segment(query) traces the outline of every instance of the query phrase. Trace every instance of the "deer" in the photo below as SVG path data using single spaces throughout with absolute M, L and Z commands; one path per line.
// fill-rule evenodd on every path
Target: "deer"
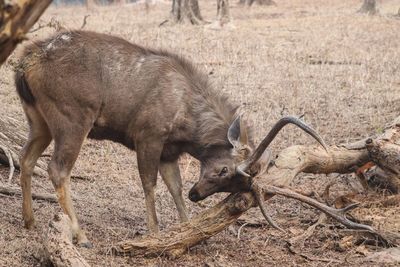
M 182 193 L 182 180 L 178 163 L 179 156 L 186 153 L 198 160 L 201 168 L 199 181 L 193 185 L 188 196 L 194 203 L 218 192 L 238 192 L 251 190 L 249 174 L 258 171 L 270 161 L 270 152 L 267 148 L 282 127 L 290 123 L 298 126 L 325 147 L 324 141 L 314 130 L 297 117 L 285 117 L 279 121 L 259 146 L 255 149 L 251 129 L 239 113 L 239 105 L 234 104 L 222 93 L 214 89 L 207 76 L 188 60 L 183 57 L 170 52 L 143 47 L 114 36 L 88 31 L 62 31 L 26 46 L 15 74 L 16 89 L 29 125 L 29 137 L 20 154 L 20 182 L 23 196 L 22 211 L 25 228 L 31 229 L 35 223 L 32 205 L 31 182 L 34 167 L 38 159 L 53 140 L 55 149 L 48 165 L 48 175 L 53 185 L 62 211 L 69 216 L 74 239 L 78 245 L 90 248 L 91 244 L 79 224 L 70 195 L 70 175 L 83 143 L 87 138 L 99 140 L 110 140 L 121 144 L 136 152 L 139 174 L 143 187 L 147 227 L 150 233 L 156 234 L 159 230 L 155 204 L 155 189 L 159 172 L 174 200 L 181 222 L 188 221 L 188 214 Z M 263 208 L 264 215 L 272 225 L 276 226 Z M 262 209 L 262 201 L 258 202 Z

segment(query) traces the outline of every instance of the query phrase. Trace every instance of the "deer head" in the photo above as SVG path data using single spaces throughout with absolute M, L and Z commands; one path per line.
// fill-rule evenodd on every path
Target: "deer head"
M 284 117 L 277 122 L 255 150 L 252 149 L 249 141 L 247 129 L 241 121 L 240 115 L 233 122 L 230 126 L 227 135 L 230 144 L 229 148 L 219 146 L 209 148 L 205 153 L 204 158 L 201 162 L 201 173 L 199 181 L 193 186 L 189 193 L 189 200 L 196 202 L 202 200 L 211 195 L 217 192 L 229 192 L 233 193 L 237 192 L 252 191 L 257 195 L 257 189 L 253 186 L 252 177 L 258 175 L 267 170 L 270 163 L 271 153 L 267 148 L 282 128 L 286 125 L 291 123 L 297 126 L 315 139 L 326 149 L 326 145 L 320 136 L 310 127 L 298 118 L 291 116 Z

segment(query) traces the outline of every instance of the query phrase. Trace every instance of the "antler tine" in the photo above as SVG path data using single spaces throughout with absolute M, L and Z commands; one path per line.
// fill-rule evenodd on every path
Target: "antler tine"
M 276 224 L 267 212 L 265 207 L 264 204 L 263 197 L 260 189 L 254 182 L 251 187 L 251 191 L 253 194 L 261 211 L 262 214 L 269 224 L 276 229 L 284 233 L 286 233 L 287 232 L 283 229 L 277 224 Z
M 264 187 L 265 192 L 272 194 L 276 194 L 284 196 L 295 199 L 310 205 L 325 213 L 338 221 L 342 224 L 349 228 L 354 229 L 366 230 L 372 233 L 379 235 L 371 226 L 366 225 L 357 223 L 350 220 L 346 217 L 346 212 L 347 212 L 355 208 L 359 205 L 358 203 L 350 205 L 344 208 L 340 209 L 336 209 L 319 202 L 312 198 L 302 195 L 291 190 L 286 188 L 281 188 L 273 186 Z
M 237 167 L 237 172 L 243 175 L 248 177 L 248 174 L 246 172 L 262 155 L 265 150 L 274 139 L 279 132 L 285 125 L 289 124 L 293 124 L 297 126 L 304 131 L 310 135 L 315 139 L 323 146 L 326 151 L 328 150 L 327 146 L 320 135 L 313 129 L 304 122 L 298 118 L 293 116 L 287 116 L 282 118 L 275 124 L 267 135 L 262 141 L 251 156 L 244 162 Z

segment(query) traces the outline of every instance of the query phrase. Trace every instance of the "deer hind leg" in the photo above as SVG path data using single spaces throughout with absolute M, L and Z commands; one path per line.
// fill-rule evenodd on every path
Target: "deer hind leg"
M 71 228 L 73 236 L 79 246 L 90 248 L 92 245 L 88 240 L 84 232 L 80 227 L 78 221 L 73 205 L 70 193 L 70 177 L 71 171 L 76 160 L 84 140 L 88 131 L 80 129 L 75 126 L 73 127 L 67 127 L 64 129 L 73 129 L 73 133 L 57 133 L 55 137 L 55 149 L 50 163 L 48 168 L 49 176 L 55 189 L 59 203 L 64 213 L 68 215 L 71 221 Z
M 188 215 L 184 200 L 182 196 L 182 181 L 180 173 L 179 166 L 177 160 L 172 162 L 161 162 L 159 168 L 160 173 L 171 194 L 173 198 L 179 214 L 181 222 L 185 222 L 188 221 Z
M 52 139 L 50 132 L 47 125 L 41 115 L 31 107 L 25 107 L 25 111 L 30 125 L 30 131 L 27 143 L 24 146 L 20 154 L 20 182 L 22 191 L 23 201 L 22 210 L 25 227 L 31 229 L 34 225 L 34 218 L 32 206 L 31 181 L 34 168 L 39 157 L 48 146 Z
M 160 157 L 163 149 L 163 145 L 160 141 L 160 138 L 152 138 L 154 139 L 147 138 L 149 139 L 137 142 L 137 157 L 139 172 L 143 187 L 144 191 L 146 208 L 147 222 L 148 228 L 151 233 L 157 233 L 159 230 L 157 217 L 155 205 L 155 190 L 157 179 L 158 169 L 160 162 Z

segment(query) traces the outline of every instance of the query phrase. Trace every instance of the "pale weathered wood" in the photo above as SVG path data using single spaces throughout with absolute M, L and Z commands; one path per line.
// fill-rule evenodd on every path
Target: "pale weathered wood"
M 301 172 L 318 174 L 319 173 L 352 173 L 362 166 L 371 161 L 367 144 L 363 145 L 358 144 L 345 146 L 330 146 L 327 151 L 318 146 L 292 146 L 280 152 L 277 158 L 267 172 L 254 179 L 261 190 L 266 200 L 277 194 L 287 197 L 293 198 L 308 204 L 324 212 L 349 227 L 360 229 L 374 235 L 383 243 L 387 245 L 399 245 L 400 235 L 396 233 L 382 233 L 376 231 L 371 227 L 350 222 L 343 214 L 349 209 L 337 210 L 327 206 L 313 199 L 299 194 L 286 188 L 276 187 L 289 185 L 296 176 Z M 238 194 L 232 194 L 214 207 L 194 217 L 188 222 L 178 225 L 160 233 L 156 236 L 146 236 L 137 240 L 122 241 L 114 248 L 117 253 L 136 255 L 154 256 L 165 255 L 175 257 L 185 252 L 192 246 L 218 233 L 237 220 L 240 215 L 252 207 L 256 206 L 256 201 L 252 193 L 242 193 Z M 400 124 L 394 123 L 386 131 L 400 131 Z M 400 149 L 395 153 L 389 155 L 400 156 Z M 398 139 L 385 140 L 391 142 Z
M 5 61 L 19 43 L 26 38 L 25 35 L 28 31 L 35 23 L 51 2 L 51 0 L 18 0 L 2 6 L 0 10 L 0 65 L 5 62 Z
M 44 235 L 43 240 L 46 260 L 49 260 L 53 266 L 58 267 L 86 267 L 90 266 L 86 261 L 80 254 L 76 247 L 73 245 L 72 240 L 71 224 L 70 220 L 67 215 L 60 213 L 54 216 L 54 219 L 49 224 L 47 231 Z

